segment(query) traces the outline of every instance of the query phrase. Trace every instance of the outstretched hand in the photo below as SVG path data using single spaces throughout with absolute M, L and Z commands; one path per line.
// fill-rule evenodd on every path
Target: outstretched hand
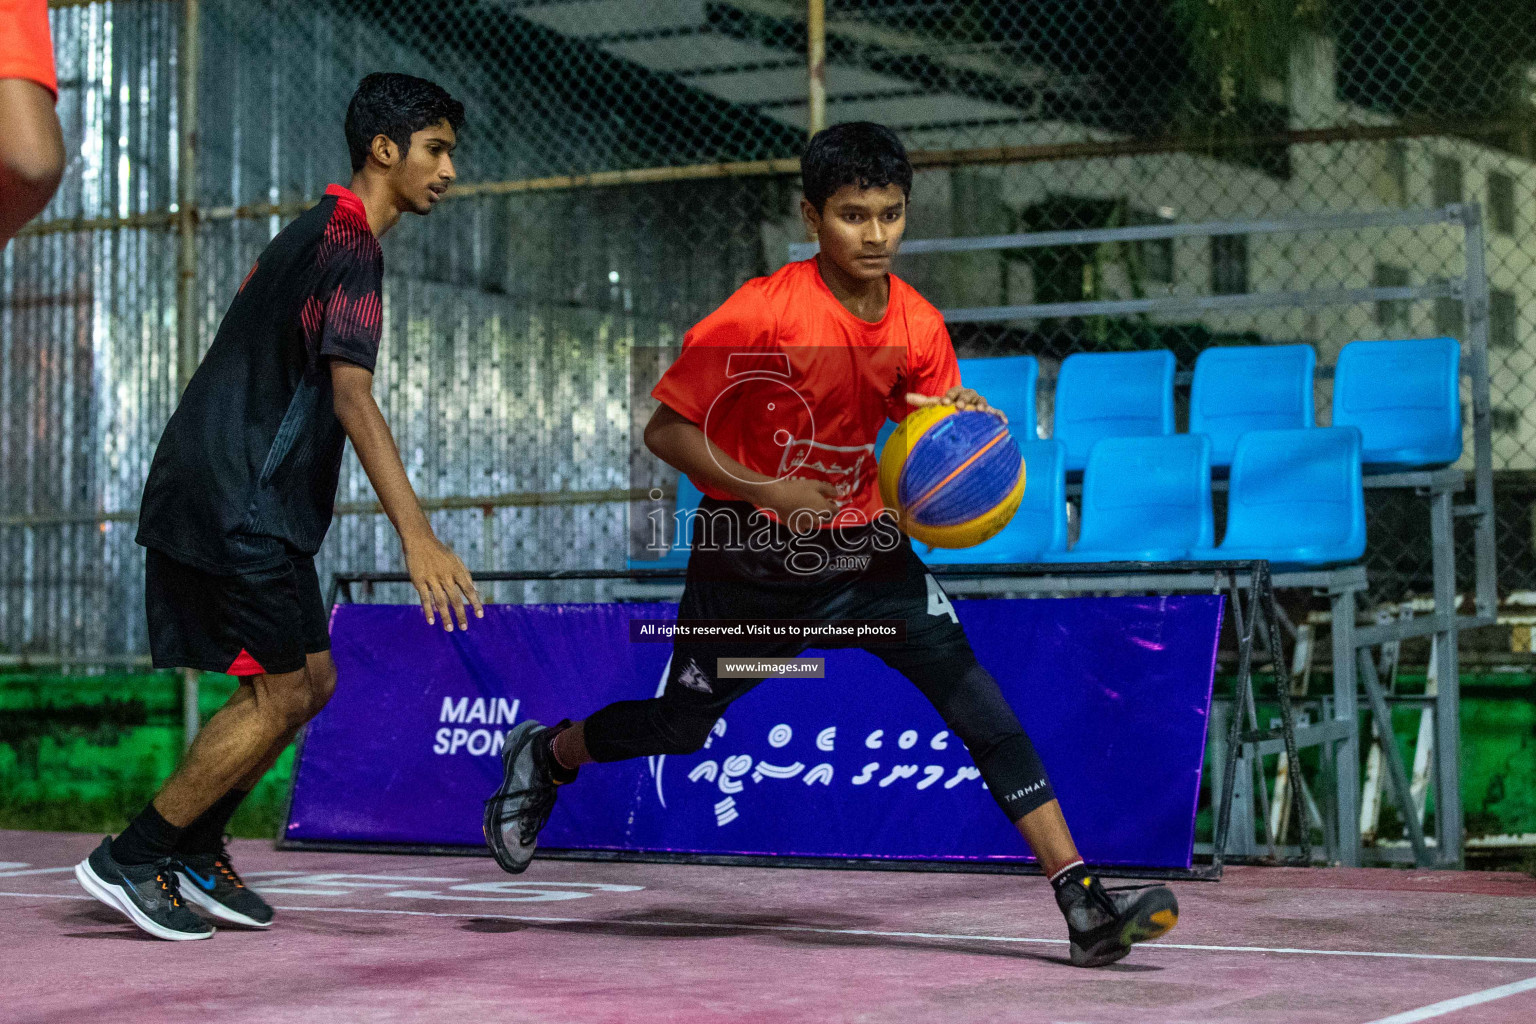
M 972 389 L 957 385 L 951 388 L 941 396 L 929 396 L 909 392 L 906 396 L 907 403 L 918 408 L 937 405 L 955 405 L 959 410 L 987 412 L 997 416 L 1006 424 L 1006 414 L 990 405 L 979 393 Z
M 468 625 L 464 606 L 466 602 L 473 608 L 476 618 L 483 618 L 483 606 L 470 574 L 464 564 L 454 552 L 434 536 L 429 535 L 417 541 L 406 543 L 404 552 L 407 570 L 420 598 L 427 623 L 431 626 L 440 615 L 444 630 L 452 632 L 456 617 L 459 629 L 466 630 Z

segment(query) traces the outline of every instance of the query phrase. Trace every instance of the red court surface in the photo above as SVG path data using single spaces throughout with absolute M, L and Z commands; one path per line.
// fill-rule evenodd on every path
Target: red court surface
M 0 1018 L 9 1024 L 210 1021 L 232 1024 L 416 1021 L 599 1022 L 1007 1022 L 1319 1024 L 1443 1020 L 1457 1024 L 1536 1023 L 1536 880 L 1516 874 L 1237 868 L 1220 883 L 1176 883 L 1183 916 L 1178 929 L 1112 967 L 1089 972 L 1066 965 L 1065 928 L 1039 877 L 537 861 L 523 877 L 504 876 L 489 859 L 279 852 L 265 842 L 239 841 L 236 862 L 280 911 L 270 932 L 223 929 L 209 941 L 170 943 L 150 939 L 82 893 L 69 870 L 100 837 L 0 831 Z

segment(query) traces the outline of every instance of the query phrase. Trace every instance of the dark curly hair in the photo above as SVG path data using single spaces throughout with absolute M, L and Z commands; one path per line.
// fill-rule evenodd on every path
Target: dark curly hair
M 914 173 L 903 144 L 891 129 L 873 122 L 849 122 L 827 128 L 817 133 L 810 141 L 802 160 L 802 188 L 804 196 L 819 212 L 823 210 L 825 202 L 841 187 L 851 185 L 861 188 L 881 188 L 893 184 L 900 186 L 909 198 Z
M 372 73 L 363 78 L 350 100 L 345 121 L 345 129 L 353 171 L 360 170 L 365 164 L 373 139 L 381 133 L 399 145 L 403 154 L 409 150 L 411 135 L 446 119 L 456 132 L 464 122 L 464 106 L 445 90 L 431 81 L 401 73 Z

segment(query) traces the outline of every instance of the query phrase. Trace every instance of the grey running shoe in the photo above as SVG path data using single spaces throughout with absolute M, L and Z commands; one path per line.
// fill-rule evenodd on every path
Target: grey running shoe
M 272 923 L 273 911 L 263 898 L 247 887 L 230 862 L 227 850 L 222 849 L 214 854 L 176 853 L 171 861 L 179 879 L 181 894 L 185 901 L 206 911 L 220 920 L 250 928 L 266 928 Z
M 176 872 L 168 859 L 145 865 L 122 865 L 111 857 L 111 838 L 107 837 L 87 859 L 76 865 L 74 875 L 88 893 L 102 903 L 125 916 L 142 930 L 157 938 L 169 940 L 197 940 L 211 938 L 215 929 L 187 907 L 181 899 Z
M 1057 890 L 1056 898 L 1069 926 L 1071 963 L 1080 967 L 1096 967 L 1115 962 L 1129 953 L 1131 944 L 1157 938 L 1172 928 L 1178 921 L 1178 904 L 1173 894 L 1164 884 L 1106 888 L 1094 877 L 1090 875 Z
M 484 837 L 498 864 L 508 873 L 521 874 L 531 862 L 539 833 L 546 823 L 555 803 L 557 786 L 552 773 L 545 738 L 552 731 L 531 718 L 515 726 L 507 735 L 502 753 L 504 777 L 500 787 L 486 802 L 483 823 Z

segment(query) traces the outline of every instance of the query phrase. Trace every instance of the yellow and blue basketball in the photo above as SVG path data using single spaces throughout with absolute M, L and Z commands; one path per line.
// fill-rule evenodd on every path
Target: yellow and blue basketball
M 1021 454 L 1004 421 L 991 413 L 959 410 L 950 404 L 923 407 L 910 413 L 890 436 L 879 459 L 879 487 L 886 506 L 897 513 L 901 527 L 910 537 L 940 548 L 972 547 L 1000 532 L 1018 509 L 1024 492 L 1026 472 Z

